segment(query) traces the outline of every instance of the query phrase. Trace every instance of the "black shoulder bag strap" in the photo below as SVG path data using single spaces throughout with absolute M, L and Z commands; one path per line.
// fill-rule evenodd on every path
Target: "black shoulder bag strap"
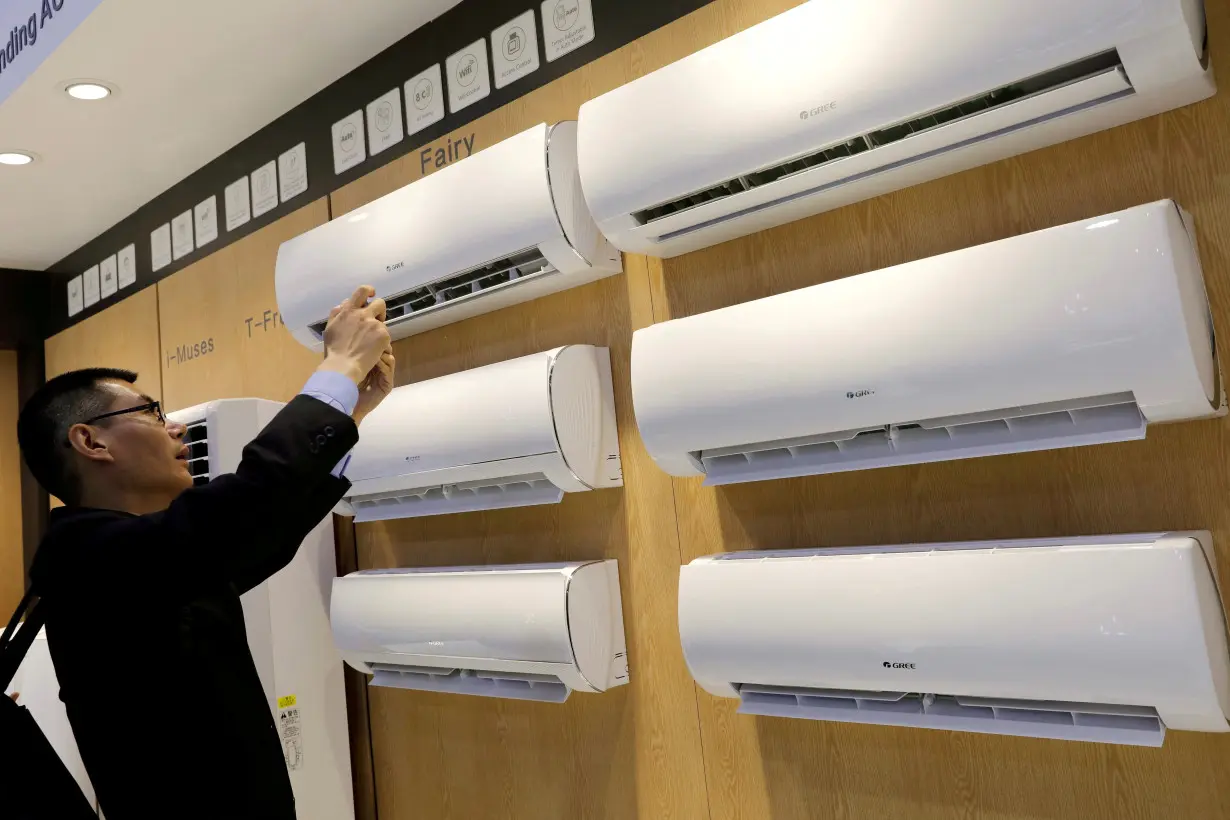
M 0 695 L 9 686 L 26 654 L 44 625 L 45 617 L 37 592 L 32 588 L 21 601 L 0 638 Z M 24 615 L 25 621 L 21 623 Z
M 0 638 L 0 791 L 5 797 L 0 813 L 7 820 L 97 820 L 97 814 L 27 708 L 11 701 L 4 694 L 45 622 L 46 605 L 32 588 L 22 600 Z

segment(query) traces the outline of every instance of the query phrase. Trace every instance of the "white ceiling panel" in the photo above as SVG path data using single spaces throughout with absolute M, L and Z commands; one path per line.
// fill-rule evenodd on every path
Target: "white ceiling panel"
M 0 107 L 0 151 L 19 149 L 37 153 L 39 161 L 24 167 L 0 166 L 0 267 L 44 269 L 98 235 L 176 183 L 395 42 L 457 4 L 457 0 L 105 0 Z M 94 78 L 115 85 L 119 91 L 105 102 L 84 102 L 71 99 L 61 90 L 66 80 Z

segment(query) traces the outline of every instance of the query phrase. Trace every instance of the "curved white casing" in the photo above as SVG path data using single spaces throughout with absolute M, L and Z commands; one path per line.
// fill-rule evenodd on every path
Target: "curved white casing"
M 576 122 L 563 122 L 551 127 L 541 124 L 472 155 L 283 244 L 278 253 L 275 278 L 278 307 L 283 320 L 298 341 L 313 349 L 322 350 L 321 335 L 310 327 L 327 319 L 330 310 L 363 284 L 373 285 L 378 296 L 393 304 L 396 297 L 523 252 L 537 252 L 546 258 L 543 272 L 494 287 L 399 318 L 391 309 L 388 325 L 396 339 L 618 273 L 622 269 L 619 254 L 602 238 L 585 206 L 576 172 Z
M 572 690 L 599 692 L 628 682 L 628 671 L 616 560 L 571 563 L 358 571 L 334 582 L 332 619 L 334 639 L 347 663 L 362 672 L 375 675 L 371 685 L 556 702 L 564 700 Z
M 1185 105 L 1212 95 L 1216 88 L 1204 57 L 1205 25 L 1201 0 L 934 0 L 874 0 L 850 3 L 808 2 L 583 104 L 579 117 L 579 165 L 584 194 L 601 230 L 621 250 L 657 256 L 673 256 L 915 184 Z M 660 219 L 638 220 L 636 213 L 822 151 L 1113 50 L 1122 66 L 1078 74 L 1079 81 L 1056 77 L 1045 89 L 1006 104 L 939 124 L 925 120 L 906 138 L 888 142 L 731 195 L 690 205 Z
M 698 559 L 681 569 L 678 623 L 686 660 L 697 682 L 714 696 L 742 698 L 745 713 L 1160 746 L 1165 729 L 1225 732 L 1230 711 L 1230 657 L 1210 535 L 1199 532 L 726 554 Z
M 647 449 L 661 469 L 678 476 L 705 474 L 710 485 L 1143 438 L 1146 424 L 1200 418 L 1225 412 L 1211 321 L 1192 229 L 1175 203 L 1163 201 L 663 323 L 635 331 L 632 352 L 632 385 L 637 423 Z
M 622 485 L 608 349 L 585 345 L 572 345 L 396 388 L 384 402 L 364 420 L 345 475 L 353 483 L 342 512 L 366 521 L 558 502 L 564 493 Z
M 287 708 L 297 711 L 299 738 L 282 737 L 300 820 L 343 820 L 354 817 L 353 792 L 342 659 L 333 644 L 329 620 L 330 594 L 337 572 L 332 517 L 327 515 L 309 534 L 290 563 L 271 578 L 241 596 L 249 647 L 270 707 L 271 715 L 280 725 Z M 244 398 L 217 400 L 166 414 L 169 420 L 189 425 L 190 456 L 198 455 L 209 467 L 199 471 L 200 479 L 212 480 L 238 469 L 243 449 L 285 405 L 264 399 Z M 280 702 L 293 695 L 294 706 L 281 707 Z

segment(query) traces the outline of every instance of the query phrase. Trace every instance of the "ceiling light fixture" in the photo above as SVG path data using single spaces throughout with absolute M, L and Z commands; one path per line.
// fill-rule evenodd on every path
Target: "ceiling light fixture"
M 76 80 L 66 84 L 64 89 L 68 95 L 78 100 L 93 101 L 104 99 L 112 95 L 113 89 L 109 86 L 93 80 Z
M 20 166 L 32 163 L 35 159 L 34 155 L 27 152 L 15 151 L 5 151 L 0 153 L 0 165 Z

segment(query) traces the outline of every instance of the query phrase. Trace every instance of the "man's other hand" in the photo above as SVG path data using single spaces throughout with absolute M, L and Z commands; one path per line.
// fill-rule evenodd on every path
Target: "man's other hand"
M 391 349 L 391 338 L 385 322 L 386 310 L 384 299 L 375 298 L 375 290 L 370 286 L 360 286 L 350 298 L 332 310 L 324 333 L 325 359 L 319 369 L 341 372 L 361 387 L 380 362 L 383 355 Z M 389 380 L 391 390 L 391 370 Z
M 382 356 L 377 364 L 369 373 L 367 377 L 359 386 L 359 399 L 353 415 L 355 422 L 359 423 L 387 397 L 393 388 L 394 381 L 395 359 L 390 347 Z

